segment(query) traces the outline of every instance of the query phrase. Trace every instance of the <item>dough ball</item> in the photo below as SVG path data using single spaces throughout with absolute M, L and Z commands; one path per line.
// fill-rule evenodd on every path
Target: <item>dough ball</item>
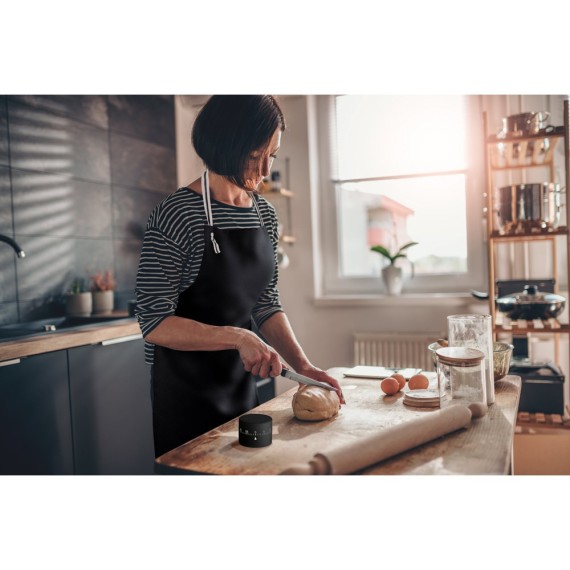
M 295 417 L 300 420 L 313 421 L 318 421 L 328 419 L 336 415 L 340 408 L 340 401 L 337 392 L 316 386 L 304 385 L 300 385 L 298 391 L 293 395 L 292 406 Z

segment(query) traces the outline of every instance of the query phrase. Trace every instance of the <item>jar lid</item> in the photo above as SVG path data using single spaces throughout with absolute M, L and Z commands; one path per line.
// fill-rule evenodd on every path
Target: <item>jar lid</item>
M 441 363 L 459 366 L 475 366 L 483 360 L 485 356 L 483 352 L 477 349 L 464 347 L 443 347 L 435 351 L 437 358 Z
M 405 392 L 403 402 L 404 404 L 412 407 L 433 408 L 439 408 L 441 400 L 445 399 L 445 394 L 439 395 L 438 392 L 432 389 L 419 389 L 415 390 L 412 390 Z

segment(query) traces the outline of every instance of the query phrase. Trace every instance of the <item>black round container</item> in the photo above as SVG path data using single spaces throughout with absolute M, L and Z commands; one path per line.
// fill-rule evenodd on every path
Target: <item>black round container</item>
M 249 447 L 256 448 L 268 446 L 272 443 L 272 418 L 264 414 L 247 414 L 239 417 L 239 443 L 244 446 Z

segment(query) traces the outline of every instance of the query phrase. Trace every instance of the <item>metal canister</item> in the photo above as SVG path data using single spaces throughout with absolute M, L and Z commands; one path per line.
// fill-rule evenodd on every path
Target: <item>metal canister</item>
M 529 233 L 536 229 L 556 229 L 560 223 L 561 201 L 561 191 L 560 184 L 545 182 L 543 183 L 532 183 L 511 185 L 498 188 L 498 199 L 497 210 L 499 221 L 499 226 L 502 232 L 507 234 L 524 233 Z
M 541 226 L 544 228 L 557 228 L 560 222 L 562 204 L 561 203 L 561 199 L 562 193 L 560 183 L 555 183 L 543 182 L 542 187 L 541 214 Z
M 546 128 L 551 114 L 545 110 L 540 112 L 528 112 L 511 115 L 502 119 L 503 132 L 508 135 L 521 136 L 535 134 Z

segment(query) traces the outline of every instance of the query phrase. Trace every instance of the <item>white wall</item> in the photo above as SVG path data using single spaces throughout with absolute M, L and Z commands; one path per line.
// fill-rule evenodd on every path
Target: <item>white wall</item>
M 380 304 L 374 299 L 360 306 L 351 302 L 327 303 L 316 303 L 314 296 L 315 287 L 312 220 L 316 201 L 311 199 L 311 181 L 318 182 L 310 166 L 308 141 L 309 139 L 307 105 L 311 102 L 303 96 L 281 98 L 288 126 L 282 138 L 282 148 L 272 168 L 284 171 L 285 156 L 290 158 L 290 185 L 295 194 L 292 206 L 293 226 L 297 241 L 294 245 L 287 247 L 291 265 L 280 273 L 281 300 L 299 340 L 305 351 L 314 364 L 322 368 L 337 366 L 351 366 L 353 362 L 352 337 L 354 332 L 380 331 L 403 332 L 444 331 L 446 327 L 446 316 L 451 313 L 475 310 L 472 305 L 486 307 L 486 303 L 478 303 L 467 295 L 464 306 L 451 306 L 442 299 L 441 304 L 426 306 L 422 303 L 397 305 L 393 300 L 388 304 Z
M 200 106 L 204 101 L 204 96 L 175 96 L 175 103 L 176 128 L 177 160 L 177 173 L 178 187 L 186 186 L 201 175 L 201 161 L 195 153 L 191 144 L 191 132 L 193 124 L 199 110 Z
M 312 98 L 300 95 L 280 97 L 288 128 L 283 136 L 281 149 L 273 167 L 285 176 L 285 157 L 290 161 L 290 180 L 282 180 L 295 194 L 292 204 L 293 230 L 298 242 L 286 247 L 290 260 L 290 266 L 281 272 L 279 285 L 282 303 L 299 341 L 313 364 L 322 368 L 353 365 L 352 336 L 354 332 L 419 332 L 446 331 L 446 315 L 464 312 L 488 313 L 488 303 L 474 300 L 466 290 L 464 298 L 422 300 L 417 298 L 393 299 L 387 302 L 379 299 L 320 302 L 315 300 L 315 283 L 313 246 L 314 235 L 312 221 L 316 199 L 311 199 L 311 193 L 315 194 L 318 177 L 315 171 L 316 166 L 309 156 L 309 109 Z M 191 169 L 181 167 L 179 172 L 186 172 L 179 184 L 185 184 L 200 174 L 188 137 L 177 140 L 180 157 L 194 164 Z M 498 118 L 498 126 L 506 110 L 497 97 L 486 102 L 489 109 L 491 101 L 495 107 L 493 116 Z M 278 388 L 279 393 L 295 384 L 279 379 Z M 544 110 L 542 100 L 522 103 L 541 105 L 540 110 Z M 553 117 L 553 124 L 561 124 L 561 116 Z M 520 110 L 511 108 L 509 113 L 515 113 Z M 183 114 L 188 120 L 188 110 Z M 510 101 L 511 107 L 517 102 Z

